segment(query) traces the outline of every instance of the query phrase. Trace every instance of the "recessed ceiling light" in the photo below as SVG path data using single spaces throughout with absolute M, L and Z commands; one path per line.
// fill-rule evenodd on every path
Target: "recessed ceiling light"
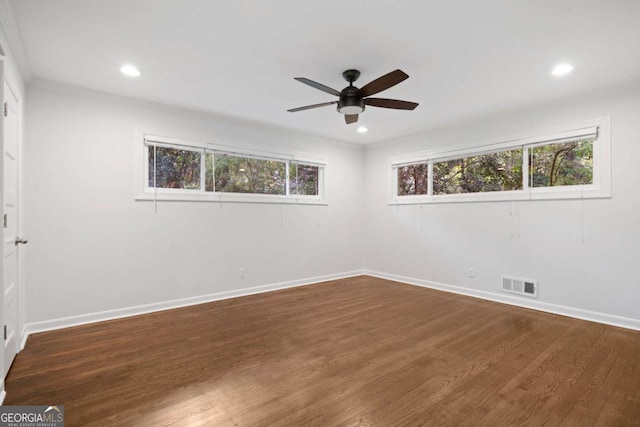
M 357 132 L 363 134 L 369 131 L 368 130 L 365 126 L 360 126 L 359 128 L 358 126 Z
M 571 64 L 565 63 L 561 64 L 559 64 L 554 67 L 551 73 L 555 76 L 564 76 L 568 74 L 572 71 L 574 67 Z
M 136 67 L 132 65 L 125 65 L 120 68 L 121 72 L 126 75 L 132 77 L 137 77 L 141 75 L 141 74 L 137 67 Z

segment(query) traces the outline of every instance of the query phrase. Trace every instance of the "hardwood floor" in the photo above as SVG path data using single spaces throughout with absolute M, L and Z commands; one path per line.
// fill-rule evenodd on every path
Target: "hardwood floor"
M 6 381 L 6 404 L 64 404 L 67 426 L 249 426 L 253 425 L 308 426 L 576 425 L 640 426 L 640 333 L 632 331 L 368 277 L 364 276 L 45 333 L 31 335 L 24 351 L 19 354 Z

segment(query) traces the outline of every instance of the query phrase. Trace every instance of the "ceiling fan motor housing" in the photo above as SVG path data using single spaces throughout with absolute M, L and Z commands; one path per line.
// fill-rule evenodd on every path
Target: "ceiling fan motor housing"
M 343 114 L 348 115 L 358 114 L 364 111 L 365 108 L 364 99 L 357 94 L 359 89 L 354 86 L 349 86 L 341 91 L 337 108 L 338 112 Z

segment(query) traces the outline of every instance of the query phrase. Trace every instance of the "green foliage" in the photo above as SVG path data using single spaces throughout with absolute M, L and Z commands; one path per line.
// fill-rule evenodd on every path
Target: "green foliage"
M 240 157 L 224 154 L 215 153 L 214 158 L 214 162 L 215 191 L 220 192 L 266 194 L 285 195 L 286 173 L 286 162 L 250 158 Z
M 514 150 L 480 155 L 447 161 L 434 163 L 433 168 L 433 195 L 499 191 L 522 190 L 522 149 Z
M 538 147 L 534 147 L 529 150 L 530 187 L 543 187 L 592 184 L 593 180 L 593 140 L 584 140 L 565 143 L 550 144 Z
M 148 148 L 149 187 L 183 189 L 201 189 L 200 177 L 202 156 L 204 155 L 205 179 L 205 191 L 241 193 L 285 195 L 287 161 L 258 159 L 218 153 L 205 153 L 157 146 Z M 318 195 L 319 167 L 291 162 L 289 167 L 290 195 Z
M 210 153 L 205 153 L 205 191 L 211 192 L 214 191 L 214 168 L 213 170 L 214 164 L 214 154 Z
M 318 178 L 319 168 L 315 166 L 301 164 L 291 163 L 289 172 L 290 176 L 289 178 L 290 184 L 290 194 L 295 195 L 318 195 Z
M 428 188 L 428 166 L 425 162 L 421 164 L 416 164 L 398 167 L 397 172 L 398 194 L 399 196 L 410 195 L 420 195 L 427 194 Z
M 200 152 L 161 147 L 155 147 L 155 187 L 160 188 L 193 189 L 200 189 Z M 150 147 L 148 151 L 149 171 L 149 187 L 154 187 L 154 147 Z
M 434 195 L 520 190 L 523 188 L 523 149 L 515 149 L 507 151 L 471 156 L 447 161 L 434 162 L 432 181 Z M 529 149 L 529 186 L 534 187 L 545 187 L 592 184 L 593 180 L 593 140 L 587 140 L 547 144 Z M 427 163 L 420 163 L 397 168 L 398 196 L 427 194 L 429 180 Z

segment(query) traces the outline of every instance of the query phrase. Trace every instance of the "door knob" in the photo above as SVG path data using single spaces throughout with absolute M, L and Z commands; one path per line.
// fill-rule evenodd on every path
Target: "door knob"
M 22 244 L 26 244 L 28 243 L 28 239 L 26 238 L 24 238 L 16 237 L 15 241 L 15 245 Z

